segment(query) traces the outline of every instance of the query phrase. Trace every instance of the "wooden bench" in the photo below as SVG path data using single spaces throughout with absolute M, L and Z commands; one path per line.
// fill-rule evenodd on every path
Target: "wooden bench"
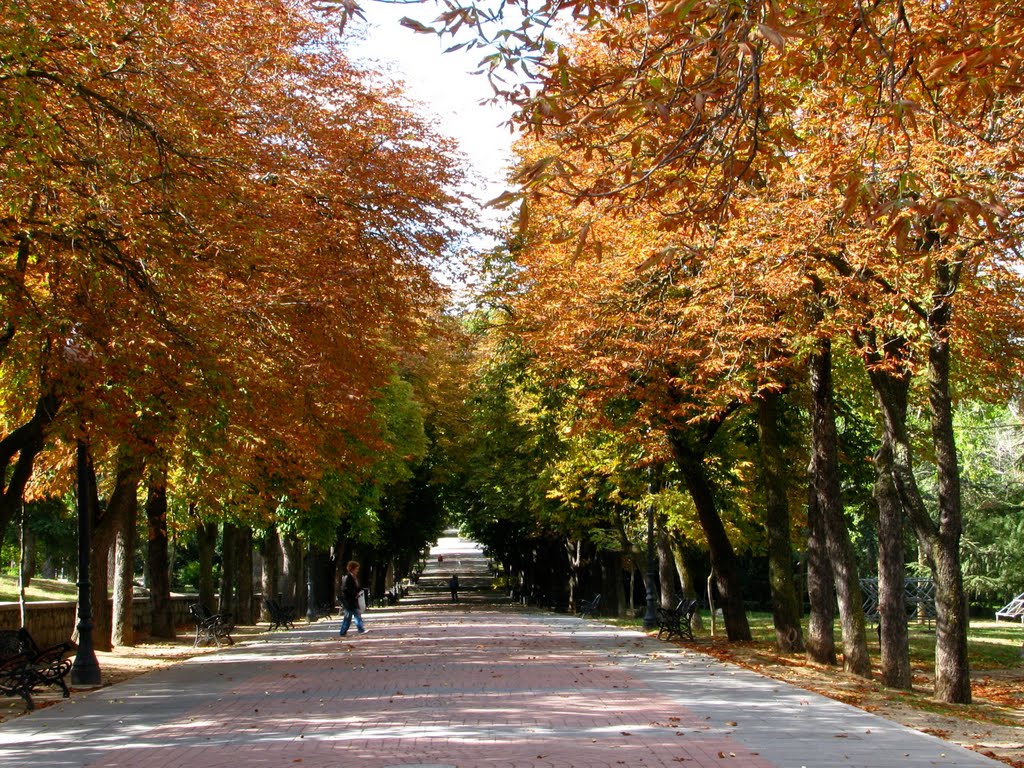
M 660 640 L 665 633 L 665 640 L 671 640 L 673 636 L 690 641 L 694 640 L 691 625 L 691 621 L 698 608 L 698 600 L 688 601 L 684 599 L 679 601 L 676 607 L 671 609 L 659 608 L 658 613 L 659 625 L 658 637 Z
M 599 592 L 594 597 L 587 601 L 583 601 L 580 607 L 578 614 L 579 618 L 584 618 L 595 615 L 600 604 L 601 596 Z
M 226 641 L 228 645 L 234 644 L 229 632 L 233 629 L 230 615 L 213 613 L 204 605 L 198 603 L 189 605 L 189 610 L 195 623 L 195 636 L 194 647 L 212 642 L 220 646 L 222 640 Z
M 25 701 L 27 709 L 34 710 L 34 703 L 31 697 L 31 691 L 34 678 L 30 667 L 28 658 L 22 653 L 20 640 L 15 630 L 1 630 L 0 635 L 0 694 L 8 696 L 19 696 Z
M 280 627 L 294 628 L 294 623 L 296 616 L 295 608 L 288 606 L 283 606 L 275 599 L 267 598 L 264 602 L 270 622 L 269 630 L 273 630 Z
M 27 709 L 35 709 L 30 692 L 41 686 L 51 686 L 61 688 L 63 698 L 70 697 L 70 691 L 64 679 L 72 667 L 72 660 L 66 656 L 72 651 L 71 643 L 65 642 L 44 649 L 40 649 L 26 628 L 15 630 L 0 630 L 0 693 L 19 696 L 25 700 Z

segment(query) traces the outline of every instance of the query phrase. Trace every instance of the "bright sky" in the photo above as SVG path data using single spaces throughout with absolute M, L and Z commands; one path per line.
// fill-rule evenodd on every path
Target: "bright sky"
M 367 18 L 367 23 L 356 22 L 357 31 L 365 31 L 365 40 L 350 49 L 353 57 L 374 62 L 403 82 L 410 98 L 423 103 L 420 112 L 437 121 L 436 128 L 457 140 L 468 159 L 470 175 L 479 177 L 471 186 L 471 191 L 480 202 L 491 200 L 507 188 L 506 179 L 511 157 L 512 136 L 508 127 L 502 126 L 507 114 L 501 106 L 480 104 L 492 95 L 486 76 L 470 74 L 486 52 L 479 50 L 443 53 L 453 43 L 449 40 L 442 41 L 435 35 L 418 34 L 400 25 L 399 20 L 405 15 L 429 24 L 439 11 L 433 3 L 402 4 L 392 5 L 371 1 L 361 4 Z M 497 214 L 492 212 L 487 218 L 491 222 Z

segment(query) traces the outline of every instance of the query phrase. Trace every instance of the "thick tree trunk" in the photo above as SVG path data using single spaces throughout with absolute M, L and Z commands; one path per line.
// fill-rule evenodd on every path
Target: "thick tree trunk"
M 676 536 L 670 538 L 672 554 L 683 597 L 692 600 L 700 597 L 695 582 L 693 574 L 694 570 L 691 566 L 692 553 L 688 557 L 689 548 L 685 549 Z M 695 631 L 704 629 L 699 610 L 691 619 L 691 628 Z
M 935 697 L 942 702 L 969 704 L 972 698 L 967 647 L 968 613 L 960 556 L 960 542 L 963 526 L 961 487 L 953 424 L 953 407 L 950 389 L 950 359 L 949 324 L 953 310 L 949 298 L 957 286 L 960 267 L 941 261 L 936 268 L 935 303 L 928 317 L 929 336 L 929 397 L 932 437 L 938 474 L 938 502 L 939 524 L 914 520 L 919 535 L 931 532 L 929 546 L 936 587 L 936 615 Z
M 903 511 L 892 475 L 892 447 L 887 434 L 875 458 L 876 476 L 874 495 L 879 513 L 878 536 L 879 542 L 878 571 L 881 673 L 883 684 L 891 688 L 909 690 L 912 686 L 912 676 L 909 653 L 909 635 L 905 599 L 905 573 L 903 535 Z
M 111 613 L 108 602 L 109 582 L 109 560 L 118 534 L 130 518 L 133 524 L 137 513 L 137 493 L 144 466 L 140 459 L 122 451 L 118 459 L 114 487 L 105 509 L 101 509 L 97 498 L 93 515 L 91 535 L 90 571 L 93 579 L 92 600 L 94 646 L 96 650 L 109 651 L 114 633 Z M 116 633 L 123 636 L 125 630 L 122 626 Z M 129 625 L 127 632 L 132 632 Z
M 203 522 L 199 521 L 196 530 L 198 546 L 198 561 L 199 567 L 197 588 L 199 603 L 213 612 L 216 598 L 213 574 L 213 566 L 218 534 L 218 525 L 213 522 Z
M 234 615 L 235 593 L 235 587 L 237 575 L 237 561 L 236 552 L 237 538 L 236 534 L 237 528 L 234 524 L 225 521 L 222 528 L 221 551 L 221 569 L 219 589 L 219 600 L 217 613 Z
M 116 535 L 112 642 L 115 647 L 135 646 L 133 620 L 134 606 L 133 602 L 134 590 L 134 564 L 138 511 L 137 492 L 128 501 L 129 508 Z
M 827 551 L 825 529 L 814 487 L 809 487 L 807 513 L 808 527 L 806 553 L 807 569 L 807 589 L 810 608 L 806 646 L 809 659 L 820 664 L 837 665 L 837 658 L 834 629 L 835 611 L 834 583 L 833 574 Z
M 237 577 L 236 603 L 234 611 L 236 624 L 251 625 L 254 619 L 252 604 L 253 604 L 253 540 L 251 528 L 247 527 L 238 528 L 236 552 L 238 579 Z
M 688 599 L 693 599 L 697 597 L 696 590 L 694 586 L 692 573 L 687 562 L 683 548 L 675 536 L 670 536 L 670 546 L 678 580 L 681 587 L 682 596 Z
M 771 587 L 773 620 L 778 650 L 783 653 L 795 653 L 804 651 L 801 622 L 801 609 L 793 571 L 793 556 L 785 463 L 779 441 L 778 428 L 780 394 L 766 393 L 758 400 L 758 420 L 760 441 L 761 477 L 765 492 L 766 514 L 765 522 L 768 540 L 769 576 Z
M 868 653 L 861 595 L 855 561 L 841 502 L 838 451 L 838 439 L 835 423 L 830 339 L 820 339 L 817 352 L 808 359 L 811 387 L 811 419 L 812 423 L 811 480 L 817 499 L 818 510 L 824 525 L 826 547 L 831 564 L 838 603 L 843 643 L 844 669 L 863 677 L 871 677 L 870 657 Z
M 621 553 L 601 550 L 598 557 L 601 579 L 601 594 L 606 597 L 604 613 L 622 618 L 626 616 L 627 610 Z
M 261 549 L 263 567 L 261 577 L 261 587 L 263 599 L 277 599 L 280 587 L 281 561 L 281 546 L 279 537 L 276 527 L 271 527 L 264 537 Z M 264 620 L 268 619 L 265 603 L 261 603 L 260 610 Z M 338 568 L 339 579 L 344 572 L 345 564 L 343 561 Z M 340 584 L 336 584 L 335 594 L 340 595 Z M 340 553 L 339 557 L 344 558 L 343 549 L 337 548 Z
M 698 434 L 680 429 L 670 429 L 668 436 L 677 464 L 683 476 L 697 512 L 709 549 L 711 564 L 723 611 L 728 639 L 732 641 L 750 641 L 751 635 L 745 610 L 736 556 L 717 508 L 713 484 L 705 469 L 704 460 L 708 445 L 722 422 L 709 423 Z
M 928 377 L 932 440 L 938 475 L 938 524 L 933 520 L 924 503 L 914 475 L 912 446 L 906 427 L 907 393 L 893 389 L 892 377 L 876 370 L 871 374 L 882 408 L 886 432 L 891 445 L 892 479 L 904 512 L 911 522 L 932 573 L 936 592 L 935 698 L 948 703 L 970 703 L 971 695 L 967 640 L 968 616 L 960 556 L 960 541 L 963 523 L 960 478 L 953 426 L 953 410 L 949 379 L 950 355 L 948 328 L 952 310 L 949 299 L 955 290 L 958 278 L 957 269 L 944 261 L 936 264 L 936 286 L 934 304 L 926 319 L 929 331 Z
M 966 638 L 968 626 L 966 594 L 964 590 L 959 550 L 952 545 L 953 536 L 940 534 L 935 543 L 933 554 L 936 591 L 936 611 L 935 698 L 946 703 L 970 704 L 972 697 Z
M 93 629 L 93 648 L 98 651 L 112 651 L 111 639 L 112 635 L 111 613 L 109 603 L 109 592 L 108 569 L 110 546 L 99 546 L 94 543 L 90 552 L 91 601 L 92 605 Z
M 304 581 L 302 566 L 302 547 L 294 536 L 288 535 L 281 539 L 281 547 L 282 563 L 280 584 L 282 605 L 295 607 L 299 611 L 302 594 L 300 583 Z M 372 576 L 370 563 L 366 563 L 365 568 L 361 570 L 361 580 L 368 581 Z
M 622 508 L 616 507 L 614 517 L 614 521 L 620 544 L 622 554 L 618 556 L 617 560 L 620 570 L 629 569 L 629 585 L 622 584 L 623 596 L 621 604 L 621 611 L 618 615 L 622 617 L 635 614 L 636 582 L 638 575 L 646 590 L 646 584 L 644 580 L 644 573 L 646 569 L 646 546 L 635 547 L 626 529 L 626 523 Z M 621 574 L 618 580 L 622 581 Z
M 675 565 L 668 534 L 660 520 L 656 520 L 656 539 L 659 577 L 661 585 L 660 603 L 661 607 L 671 609 L 677 605 L 679 598 L 675 585 L 676 578 Z
M 175 638 L 175 632 L 170 597 L 170 566 L 167 518 L 167 463 L 161 459 L 156 461 L 150 472 L 147 499 L 145 507 L 148 531 L 147 559 L 146 563 L 148 584 L 151 596 L 152 615 L 151 634 L 159 638 Z
M 912 687 L 905 595 L 904 507 L 895 477 L 895 456 L 901 445 L 909 448 L 906 422 L 911 374 L 906 359 L 910 352 L 906 340 L 898 337 L 888 338 L 882 346 L 888 359 L 883 360 L 874 333 L 866 332 L 859 335 L 859 341 L 867 359 L 869 376 L 882 417 L 882 440 L 875 457 L 876 475 L 874 497 L 878 510 L 878 579 L 881 669 L 883 685 L 894 688 L 908 690 Z

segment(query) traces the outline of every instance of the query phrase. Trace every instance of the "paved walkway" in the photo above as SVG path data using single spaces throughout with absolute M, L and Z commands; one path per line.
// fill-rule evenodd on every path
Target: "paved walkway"
M 392 608 L 367 612 L 367 635 L 337 639 L 337 621 L 322 621 L 184 662 L 123 684 L 94 691 L 0 725 L 1 766 L 194 768 L 271 766 L 397 768 L 684 766 L 690 768 L 969 766 L 996 768 L 1000 763 L 837 702 L 629 631 L 591 621 L 488 604 L 478 595 L 459 603 L 407 600 Z

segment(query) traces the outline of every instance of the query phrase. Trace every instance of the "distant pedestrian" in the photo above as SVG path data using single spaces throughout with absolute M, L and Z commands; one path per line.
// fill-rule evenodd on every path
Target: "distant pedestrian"
M 359 634 L 366 632 L 361 615 L 361 611 L 359 603 L 359 596 L 361 589 L 358 579 L 358 575 L 360 567 L 359 563 L 351 560 L 346 567 L 347 572 L 342 581 L 341 599 L 344 617 L 340 627 L 339 636 L 345 636 L 354 618 Z
M 451 595 L 452 602 L 458 602 L 458 597 L 459 579 L 457 574 L 452 574 L 450 579 L 449 584 Z

